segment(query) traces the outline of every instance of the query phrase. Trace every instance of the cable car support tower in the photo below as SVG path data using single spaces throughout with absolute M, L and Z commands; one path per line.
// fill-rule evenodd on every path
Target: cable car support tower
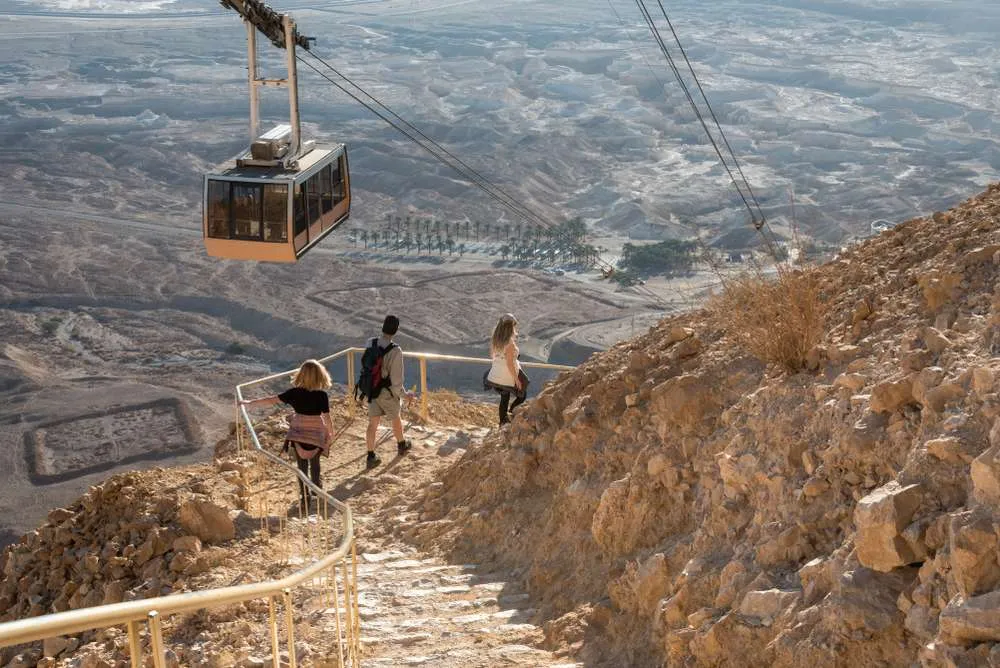
M 295 170 L 298 156 L 311 148 L 302 141 L 298 100 L 296 45 L 308 51 L 313 39 L 299 34 L 292 17 L 278 13 L 259 0 L 220 0 L 221 5 L 237 12 L 243 18 L 247 33 L 251 156 L 238 159 L 238 166 L 281 167 L 288 170 Z M 289 108 L 289 126 L 278 126 L 264 135 L 260 134 L 259 90 L 263 87 L 284 87 L 288 88 Z M 283 79 L 260 78 L 257 57 L 257 30 L 267 37 L 273 45 L 286 50 L 287 76 Z M 289 143 L 283 145 L 286 135 Z

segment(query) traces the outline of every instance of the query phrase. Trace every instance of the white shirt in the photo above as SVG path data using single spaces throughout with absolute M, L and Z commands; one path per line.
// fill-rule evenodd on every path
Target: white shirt
M 516 377 L 512 376 L 507 364 L 506 352 L 506 346 L 504 350 L 496 351 L 493 356 L 492 365 L 487 377 L 490 382 L 500 385 L 511 387 L 516 387 Z M 515 356 L 514 365 L 516 370 L 520 371 L 520 365 Z M 514 350 L 516 355 L 517 349 L 515 345 Z

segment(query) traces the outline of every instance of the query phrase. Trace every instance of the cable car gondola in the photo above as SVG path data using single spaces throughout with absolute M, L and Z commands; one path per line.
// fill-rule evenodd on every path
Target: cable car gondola
M 226 166 L 205 176 L 203 198 L 203 236 L 207 253 L 214 257 L 275 262 L 294 262 L 349 217 L 351 203 L 349 170 L 346 147 L 342 144 L 324 145 L 301 141 L 298 105 L 295 45 L 309 49 L 309 39 L 298 35 L 290 16 L 277 14 L 258 0 L 224 0 L 223 4 L 243 15 L 247 30 L 249 63 L 251 147 Z M 258 88 L 263 86 L 285 86 L 289 92 L 290 123 L 277 126 L 260 136 Z M 256 34 L 258 29 L 276 45 L 286 49 L 288 73 L 287 79 L 264 79 L 257 77 Z
M 282 262 L 294 262 L 348 217 L 351 203 L 347 152 L 343 145 L 313 147 L 298 158 L 295 172 L 282 167 L 254 166 L 251 160 L 238 158 L 234 167 L 206 175 L 204 189 L 205 247 L 210 256 L 234 259 Z M 262 140 L 273 134 L 281 137 L 291 128 L 283 124 L 264 136 Z

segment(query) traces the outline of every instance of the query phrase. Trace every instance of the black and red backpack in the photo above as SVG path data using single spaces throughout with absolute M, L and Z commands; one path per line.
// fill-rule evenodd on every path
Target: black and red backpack
M 394 343 L 390 342 L 388 346 L 383 348 L 378 345 L 378 337 L 372 339 L 362 356 L 361 361 L 362 369 L 355 387 L 355 399 L 359 401 L 366 398 L 369 403 L 381 393 L 382 389 L 390 387 L 391 383 L 390 373 L 386 372 L 383 376 L 383 359 L 388 352 L 398 346 Z

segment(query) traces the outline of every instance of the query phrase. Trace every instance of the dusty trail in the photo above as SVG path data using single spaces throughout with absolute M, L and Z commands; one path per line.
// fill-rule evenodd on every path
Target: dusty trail
M 489 425 L 494 407 L 445 401 L 433 403 L 431 424 L 423 425 L 405 419 L 413 450 L 399 457 L 389 431 L 380 430 L 378 451 L 384 463 L 373 470 L 364 469 L 364 431 L 368 418 L 359 412 L 350 417 L 339 403 L 334 407 L 335 427 L 345 429 L 323 465 L 323 487 L 351 505 L 354 512 L 359 558 L 358 570 L 363 666 L 429 665 L 462 668 L 501 666 L 550 666 L 568 668 L 579 664 L 538 648 L 544 638 L 528 596 L 517 574 L 496 569 L 490 564 L 451 564 L 413 548 L 404 538 L 420 514 L 409 506 L 421 488 L 436 484 L 437 472 L 455 461 L 469 447 L 491 431 L 489 426 L 459 428 L 458 423 Z M 336 665 L 336 611 L 318 584 L 296 590 L 298 652 L 304 665 Z M 277 471 L 267 485 L 269 507 L 287 509 L 293 523 L 299 520 L 295 488 L 284 471 Z M 281 430 L 271 418 L 261 434 L 267 448 L 275 448 Z M 296 553 L 290 556 L 290 564 L 301 564 L 309 555 Z M 255 655 L 245 658 L 249 665 L 261 657 Z

